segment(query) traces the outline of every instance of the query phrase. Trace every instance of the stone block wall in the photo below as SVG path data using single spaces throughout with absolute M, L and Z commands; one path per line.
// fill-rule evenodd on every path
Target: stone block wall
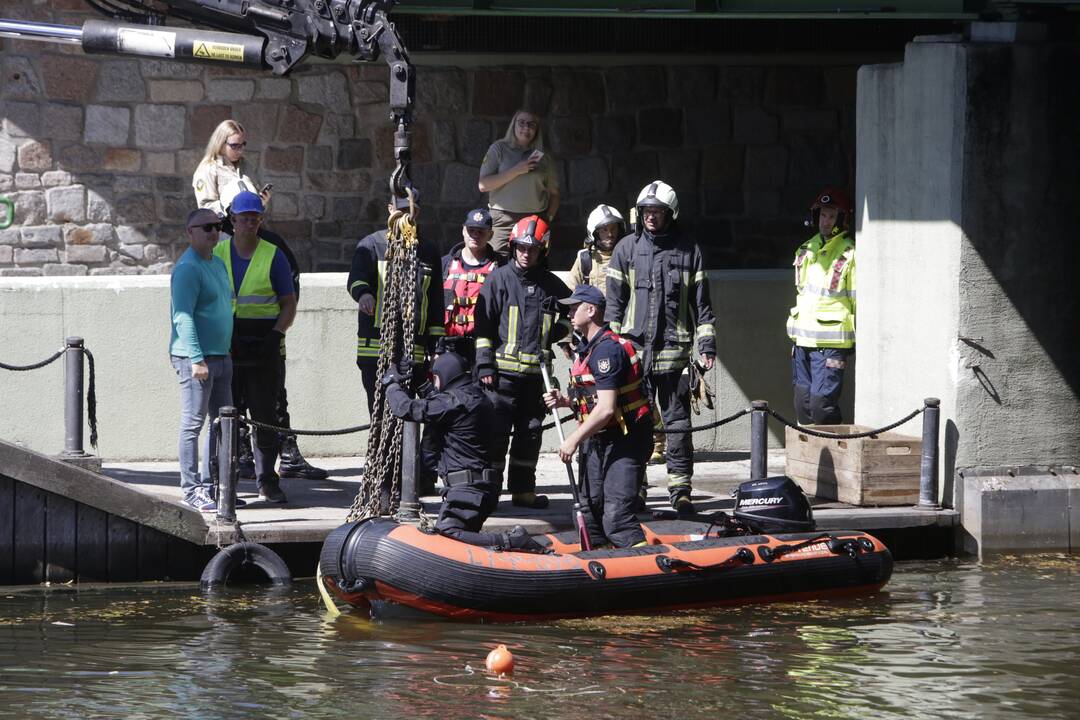
M 306 271 L 347 270 L 356 240 L 384 224 L 388 175 L 393 163 L 386 66 L 312 62 L 286 79 L 253 70 L 174 63 L 155 59 L 84 55 L 76 47 L 0 39 L 0 192 L 15 202 L 15 223 L 0 233 L 0 275 L 166 273 L 185 245 L 182 222 L 194 203 L 190 179 L 212 129 L 224 118 L 237 118 L 248 130 L 247 157 L 256 180 L 275 184 L 268 224 L 289 240 Z M 503 134 L 513 109 L 525 105 L 545 117 L 548 149 L 558 161 L 564 200 L 554 230 L 552 267 L 568 267 L 584 233 L 584 217 L 600 201 L 626 209 L 642 186 L 660 177 L 680 192 L 681 222 L 699 238 L 711 268 L 775 267 L 789 264 L 792 248 L 807 234 L 802 225 L 810 199 L 825 184 L 853 184 L 855 63 L 823 66 L 813 62 L 732 66 L 718 54 L 715 64 L 682 65 L 670 57 L 593 67 L 546 64 L 542 56 L 474 66 L 430 65 L 419 56 L 412 178 L 423 194 L 422 233 L 448 249 L 458 238 L 465 211 L 485 201 L 477 188 L 479 166 L 488 145 Z M 0 0 L 0 16 L 77 25 L 91 15 L 75 0 L 27 3 Z

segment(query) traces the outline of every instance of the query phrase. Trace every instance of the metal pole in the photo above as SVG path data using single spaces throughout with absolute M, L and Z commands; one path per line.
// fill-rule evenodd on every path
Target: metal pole
M 767 477 L 767 419 L 768 401 L 754 400 L 751 404 L 751 465 L 750 480 L 759 480 Z
M 230 406 L 220 407 L 219 416 L 220 435 L 217 446 L 218 469 L 217 482 L 217 511 L 216 516 L 222 523 L 234 523 L 236 519 L 235 506 L 238 471 L 238 462 L 237 458 L 239 425 L 237 408 Z
M 65 364 L 65 446 L 61 458 L 79 458 L 88 456 L 83 447 L 84 384 L 83 359 L 84 340 L 80 337 L 70 337 L 66 339 Z
M 402 442 L 401 485 L 401 499 L 396 519 L 401 522 L 415 522 L 419 520 L 420 505 L 417 491 L 420 467 L 420 424 L 410 421 L 404 421 Z
M 941 509 L 937 499 L 938 493 L 938 457 L 940 402 L 939 398 L 926 398 L 924 402 L 922 446 L 920 477 L 920 495 L 917 507 L 921 509 Z

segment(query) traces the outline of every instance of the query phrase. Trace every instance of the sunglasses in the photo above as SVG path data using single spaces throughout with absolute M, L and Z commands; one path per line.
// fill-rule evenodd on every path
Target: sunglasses
M 468 234 L 470 237 L 480 239 L 478 238 L 486 237 L 489 231 L 481 228 L 471 227 L 466 228 Z
M 227 142 L 226 144 L 230 149 L 237 150 L 241 150 L 245 148 L 247 143 L 245 141 L 237 143 Z
M 224 225 L 220 222 L 215 223 L 209 223 L 198 225 L 193 225 L 188 227 L 194 228 L 198 228 L 202 229 L 206 233 L 216 232 L 220 232 Z

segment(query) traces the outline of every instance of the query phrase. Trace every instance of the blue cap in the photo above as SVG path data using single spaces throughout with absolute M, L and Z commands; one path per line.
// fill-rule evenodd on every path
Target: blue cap
M 233 198 L 230 208 L 232 213 L 237 214 L 248 212 L 256 212 L 262 214 L 264 211 L 264 206 L 260 197 L 255 193 L 248 191 L 242 191 Z
M 467 227 L 471 227 L 485 229 L 492 229 L 493 221 L 489 211 L 485 208 L 479 208 L 469 211 L 463 224 Z
M 566 305 L 575 305 L 582 302 L 591 304 L 600 307 L 605 305 L 605 298 L 603 293 L 597 288 L 591 285 L 583 284 L 577 286 L 572 295 L 568 298 L 559 300 L 560 303 Z

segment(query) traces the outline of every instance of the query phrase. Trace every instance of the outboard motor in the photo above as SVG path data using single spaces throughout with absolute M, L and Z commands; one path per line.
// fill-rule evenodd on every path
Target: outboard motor
M 735 491 L 734 517 L 754 532 L 768 534 L 779 533 L 810 532 L 816 528 L 809 502 L 803 491 L 789 476 L 778 476 L 742 483 Z

